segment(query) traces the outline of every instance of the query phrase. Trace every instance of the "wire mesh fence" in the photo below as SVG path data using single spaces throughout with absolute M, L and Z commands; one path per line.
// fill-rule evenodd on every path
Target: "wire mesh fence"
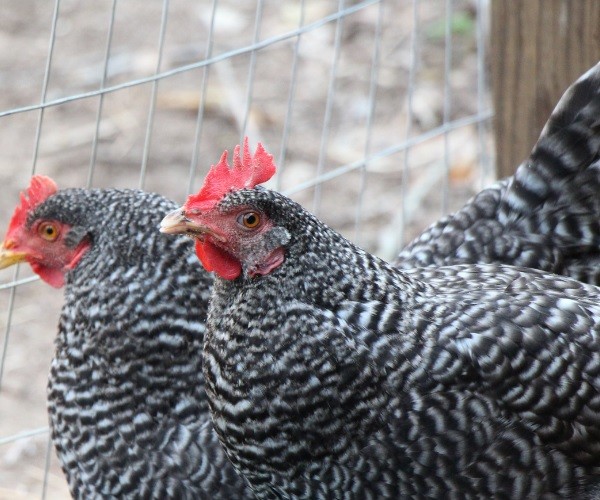
M 34 172 L 52 176 L 60 186 L 141 187 L 179 201 L 198 188 L 209 166 L 247 135 L 253 147 L 260 140 L 275 157 L 280 170 L 273 184 L 314 212 L 326 222 L 373 253 L 388 259 L 428 224 L 452 210 L 493 179 L 489 124 L 491 115 L 486 78 L 487 4 L 484 0 L 255 1 L 243 3 L 223 0 L 97 1 L 58 0 L 54 3 L 27 0 L 6 5 L 0 23 L 0 82 L 0 176 L 6 191 L 0 202 L 0 223 L 6 225 L 22 190 Z M 40 282 L 27 266 L 0 275 L 0 498 L 68 498 L 68 492 L 48 438 L 44 388 L 63 293 Z

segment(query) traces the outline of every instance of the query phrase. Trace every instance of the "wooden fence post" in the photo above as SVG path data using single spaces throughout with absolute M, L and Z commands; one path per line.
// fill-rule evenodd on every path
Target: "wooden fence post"
M 527 157 L 536 141 L 543 126 L 558 99 L 572 81 L 600 60 L 600 0 L 492 0 L 490 56 L 495 122 L 497 169 L 499 178 L 513 174 L 517 166 Z

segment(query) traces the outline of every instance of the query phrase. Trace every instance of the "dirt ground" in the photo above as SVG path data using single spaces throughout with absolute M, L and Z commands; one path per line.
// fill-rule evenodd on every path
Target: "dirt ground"
M 313 24 L 337 11 L 338 1 L 320 1 L 292 2 L 267 1 L 245 3 L 221 0 L 214 20 L 213 57 L 295 30 L 301 22 L 308 29 L 300 38 L 281 39 L 252 53 L 234 54 L 205 68 L 195 68 L 158 81 L 115 89 L 101 98 L 96 95 L 35 110 L 0 115 L 0 232 L 4 231 L 21 190 L 27 186 L 32 170 L 52 176 L 61 187 L 92 185 L 96 187 L 143 187 L 182 202 L 191 187 L 197 190 L 209 165 L 247 133 L 252 145 L 260 140 L 275 156 L 281 171 L 275 184 L 353 240 L 384 258 L 392 258 L 399 247 L 444 213 L 454 209 L 492 179 L 489 129 L 467 126 L 370 161 L 365 169 L 351 169 L 315 187 L 309 183 L 323 175 L 334 175 L 341 168 L 431 131 L 446 121 L 477 114 L 477 52 L 474 1 L 455 1 L 451 17 L 452 44 L 449 86 L 444 86 L 445 37 L 445 1 L 422 1 L 415 16 L 410 0 L 390 0 L 361 9 L 338 23 Z M 18 286 L 13 293 L 1 285 L 13 281 L 15 269 L 0 271 L 0 355 L 4 357 L 0 382 L 0 499 L 42 498 L 48 433 L 21 439 L 9 439 L 20 433 L 46 427 L 45 386 L 62 293 L 38 281 Z M 45 97 L 46 102 L 101 89 L 112 1 L 61 0 Z M 0 113 L 42 102 L 54 3 L 23 0 L 4 4 L 0 21 Z M 163 1 L 130 0 L 116 3 L 110 59 L 103 88 L 110 88 L 153 75 L 157 70 Z M 168 71 L 202 61 L 207 52 L 213 2 L 184 0 L 170 2 L 159 71 Z M 68 498 L 68 491 L 53 452 L 45 498 Z M 20 266 L 19 279 L 33 275 L 27 266 Z M 378 53 L 379 65 L 372 69 L 374 54 Z M 199 109 L 202 117 L 202 129 L 197 128 Z M 95 142 L 97 117 L 101 117 Z

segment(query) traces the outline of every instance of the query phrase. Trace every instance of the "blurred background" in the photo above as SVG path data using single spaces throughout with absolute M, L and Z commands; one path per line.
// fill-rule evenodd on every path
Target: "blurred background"
M 593 0 L 581 0 L 581 12 L 563 0 L 531 2 L 521 10 L 490 0 L 317 0 L 236 2 L 225 0 L 63 0 L 47 1 L 1 2 L 0 41 L 0 232 L 4 232 L 19 196 L 33 172 L 52 176 L 60 186 L 127 187 L 156 191 L 179 202 L 199 187 L 208 168 L 247 135 L 253 149 L 259 140 L 275 157 L 279 170 L 271 186 L 282 190 L 353 241 L 385 259 L 392 259 L 401 247 L 442 215 L 459 208 L 467 199 L 501 175 L 507 175 L 525 158 L 557 98 L 572 79 L 598 59 L 597 45 L 587 53 L 583 44 L 568 46 L 579 56 L 558 58 L 549 42 L 533 48 L 522 38 L 546 16 L 558 25 L 544 36 L 581 36 L 598 25 Z M 68 498 L 68 491 L 48 437 L 44 390 L 63 293 L 39 281 L 27 266 L 0 271 L 0 499 Z M 583 20 L 577 31 L 569 26 L 576 19 Z M 493 107 L 496 111 L 496 129 L 492 128 Z

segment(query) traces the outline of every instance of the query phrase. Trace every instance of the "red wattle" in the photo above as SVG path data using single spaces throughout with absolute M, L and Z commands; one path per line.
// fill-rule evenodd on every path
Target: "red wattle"
M 60 262 L 54 262 L 54 265 L 44 265 L 38 260 L 30 259 L 29 263 L 33 271 L 40 276 L 41 279 L 55 288 L 60 288 L 64 286 L 66 273 L 76 267 L 76 266 L 85 253 L 91 248 L 91 243 L 88 241 L 83 241 L 73 252 L 73 253 L 67 256 L 71 258 L 70 262 L 66 265 L 64 265 Z
M 31 261 L 30 265 L 33 271 L 40 276 L 41 279 L 53 287 L 58 288 L 63 287 L 65 282 L 65 277 L 64 273 L 61 269 L 49 267 L 44 266 L 39 263 L 35 261 Z
M 236 259 L 226 252 L 208 241 L 201 241 L 197 240 L 195 246 L 197 255 L 200 260 L 207 271 L 216 273 L 221 277 L 225 279 L 232 280 L 238 277 L 241 273 L 241 264 Z
M 83 256 L 91 247 L 91 243 L 88 241 L 83 241 L 76 249 L 71 261 L 67 264 L 66 268 L 70 270 L 74 268 L 79 262 Z

